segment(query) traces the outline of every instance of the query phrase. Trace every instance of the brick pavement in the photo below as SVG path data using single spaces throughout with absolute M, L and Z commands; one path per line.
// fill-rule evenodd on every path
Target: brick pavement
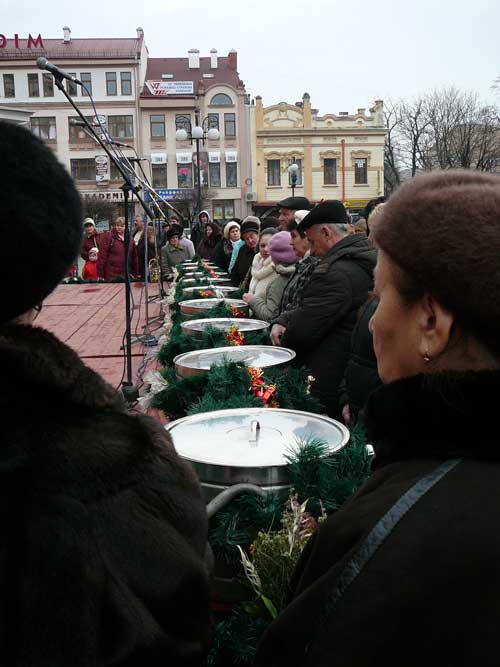
M 120 283 L 106 284 L 76 284 L 60 285 L 44 302 L 43 309 L 36 321 L 36 325 L 48 329 L 77 352 L 84 362 L 96 371 L 107 381 L 115 387 L 119 386 L 124 368 L 124 357 L 121 348 L 125 327 L 125 285 Z M 132 321 L 132 333 L 143 334 L 145 302 L 142 283 L 132 283 L 132 294 L 135 306 Z M 139 343 L 133 343 L 132 350 L 133 383 L 135 383 L 137 370 L 143 360 L 145 351 L 152 350 Z M 158 314 L 160 309 L 159 302 L 149 303 L 149 318 Z M 154 284 L 150 289 L 150 296 L 158 293 Z M 153 323 L 150 328 L 155 329 L 159 323 Z M 150 362 L 148 368 L 156 366 Z

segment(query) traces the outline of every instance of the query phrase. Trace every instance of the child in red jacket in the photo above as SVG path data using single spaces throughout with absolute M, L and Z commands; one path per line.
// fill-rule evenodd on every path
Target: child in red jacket
M 99 249 L 95 247 L 89 250 L 89 254 L 84 266 L 82 273 L 83 280 L 98 280 L 97 264 Z

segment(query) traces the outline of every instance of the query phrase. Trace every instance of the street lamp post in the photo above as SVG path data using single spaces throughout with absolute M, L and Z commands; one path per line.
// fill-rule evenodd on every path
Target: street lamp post
M 288 167 L 289 177 L 290 177 L 290 181 L 292 192 L 292 198 L 294 195 L 295 188 L 297 184 L 299 167 L 295 160 L 294 156 L 291 163 Z
M 176 140 L 181 141 L 190 140 L 191 144 L 195 141 L 196 149 L 196 165 L 197 187 L 197 205 L 198 213 L 201 209 L 201 204 L 202 200 L 201 191 L 201 176 L 200 153 L 200 140 L 204 145 L 206 139 L 213 140 L 217 140 L 221 137 L 218 128 L 218 117 L 210 114 L 200 122 L 200 111 L 197 106 L 195 109 L 195 127 L 192 126 L 190 115 L 180 115 L 176 116 Z

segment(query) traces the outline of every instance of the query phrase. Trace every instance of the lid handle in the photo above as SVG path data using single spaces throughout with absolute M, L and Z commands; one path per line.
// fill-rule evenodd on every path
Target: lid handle
M 258 437 L 260 429 L 260 424 L 258 420 L 252 420 L 250 424 L 250 433 L 249 444 L 252 446 L 257 446 Z

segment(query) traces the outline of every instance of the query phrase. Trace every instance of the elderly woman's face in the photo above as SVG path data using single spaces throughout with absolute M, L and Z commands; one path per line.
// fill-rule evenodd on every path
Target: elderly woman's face
M 373 343 L 377 361 L 378 372 L 382 382 L 387 383 L 423 372 L 425 368 L 425 362 L 421 353 L 421 328 L 422 318 L 419 303 L 408 305 L 404 303 L 396 286 L 394 279 L 393 263 L 383 251 L 379 250 L 377 265 L 375 271 L 375 286 L 374 291 L 379 300 L 378 306 L 369 323 L 369 327 L 373 337 Z
M 229 233 L 229 237 L 231 241 L 235 242 L 239 240 L 240 238 L 240 231 L 238 227 L 235 226 L 230 229 Z
M 254 231 L 248 231 L 243 234 L 243 239 L 246 245 L 251 248 L 255 248 L 257 246 L 259 239 L 258 234 Z

